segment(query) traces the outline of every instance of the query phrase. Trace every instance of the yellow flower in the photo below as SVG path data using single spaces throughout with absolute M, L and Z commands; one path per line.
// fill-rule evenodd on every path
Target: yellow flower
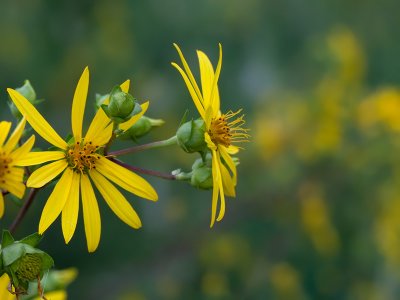
M 103 110 L 99 109 L 91 123 L 85 136 L 82 136 L 82 126 L 89 81 L 89 69 L 85 68 L 76 88 L 73 100 L 71 118 L 73 139 L 67 142 L 62 139 L 28 100 L 14 90 L 8 89 L 11 99 L 36 132 L 59 150 L 36 152 L 28 154 L 24 162 L 28 166 L 53 161 L 33 172 L 26 183 L 28 187 L 41 188 L 62 173 L 60 178 L 44 207 L 39 224 L 39 233 L 43 234 L 61 213 L 63 235 L 66 243 L 70 241 L 75 231 L 78 217 L 79 205 L 79 197 L 83 198 L 82 203 L 84 222 L 88 251 L 92 252 L 96 250 L 100 240 L 101 230 L 101 223 L 99 210 L 91 180 L 114 213 L 124 222 L 134 228 L 141 228 L 141 222 L 138 216 L 130 204 L 117 188 L 110 181 L 114 182 L 122 188 L 141 197 L 154 201 L 158 199 L 157 193 L 147 181 L 134 173 L 106 158 L 103 154 L 103 148 L 110 140 L 113 130 L 113 125 L 106 116 Z
M 212 169 L 213 185 L 211 222 L 210 227 L 212 227 L 215 221 L 218 202 L 220 198 L 219 214 L 216 220 L 221 221 L 225 213 L 225 195 L 235 197 L 235 188 L 237 181 L 237 173 L 235 164 L 230 154 L 234 154 L 238 152 L 238 147 L 231 145 L 234 143 L 247 141 L 248 136 L 247 129 L 241 128 L 245 122 L 242 116 L 235 118 L 241 111 L 234 112 L 230 111 L 224 114 L 220 113 L 220 101 L 217 83 L 220 74 L 222 63 L 222 46 L 219 45 L 220 52 L 219 59 L 215 73 L 212 65 L 206 54 L 201 51 L 197 51 L 200 69 L 201 85 L 201 91 L 179 47 L 174 43 L 182 62 L 184 70 L 175 63 L 171 63 L 181 74 L 196 107 L 201 117 L 205 123 L 205 141 L 212 154 Z
M 17 297 L 8 291 L 8 287 L 10 283 L 10 280 L 7 274 L 3 274 L 0 278 L 0 299 L 5 300 L 15 300 L 16 298 Z
M 7 191 L 21 199 L 23 197 L 26 188 L 23 182 L 24 170 L 23 168 L 19 168 L 16 166 L 24 166 L 23 161 L 22 161 L 32 148 L 35 140 L 33 135 L 20 147 L 18 147 L 18 143 L 24 130 L 26 122 L 25 117 L 18 125 L 6 143 L 4 143 L 11 128 L 11 122 L 4 121 L 0 122 L 0 217 L 2 217 L 4 213 L 4 200 L 2 191 Z

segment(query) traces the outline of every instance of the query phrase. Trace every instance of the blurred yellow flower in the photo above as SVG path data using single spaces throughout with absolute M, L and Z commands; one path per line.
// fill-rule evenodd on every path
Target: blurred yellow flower
M 92 185 L 91 179 L 114 213 L 124 222 L 134 228 L 141 228 L 141 222 L 137 214 L 123 195 L 110 181 L 118 185 L 124 189 L 141 197 L 154 201 L 158 199 L 157 194 L 151 185 L 141 177 L 109 160 L 103 155 L 102 150 L 109 141 L 113 132 L 113 125 L 108 118 L 104 117 L 105 113 L 99 109 L 90 125 L 86 135 L 82 137 L 82 126 L 89 81 L 89 69 L 85 68 L 76 88 L 73 100 L 71 118 L 73 138 L 67 142 L 62 139 L 29 101 L 15 90 L 8 89 L 11 99 L 36 132 L 59 150 L 52 151 L 34 152 L 26 157 L 25 164 L 35 165 L 51 161 L 53 162 L 42 167 L 33 172 L 27 182 L 27 186 L 38 188 L 42 187 L 62 173 L 60 178 L 44 207 L 39 224 L 39 233 L 42 234 L 56 219 L 61 213 L 62 219 L 62 229 L 65 241 L 69 243 L 75 231 L 78 217 L 80 192 L 81 194 L 85 229 L 88 251 L 92 252 L 96 250 L 100 240 L 101 224 L 99 209 Z
M 23 197 L 26 188 L 23 182 L 24 173 L 24 169 L 16 166 L 24 166 L 24 158 L 32 148 L 36 137 L 32 135 L 22 146 L 18 147 L 18 143 L 24 130 L 26 122 L 25 117 L 15 129 L 6 143 L 5 141 L 11 127 L 11 122 L 4 121 L 0 122 L 0 217 L 2 217 L 4 213 L 4 204 L 3 191 L 7 191 L 21 199 Z
M 179 47 L 175 43 L 174 45 L 178 52 L 182 62 L 184 70 L 175 63 L 171 63 L 181 74 L 196 107 L 201 117 L 205 123 L 205 141 L 212 154 L 212 170 L 213 184 L 211 221 L 210 228 L 214 225 L 215 220 L 220 221 L 224 217 L 225 211 L 225 195 L 235 197 L 235 188 L 237 181 L 237 173 L 235 164 L 230 154 L 237 153 L 238 149 L 233 143 L 247 141 L 248 135 L 248 130 L 242 127 L 245 122 L 242 116 L 235 118 L 241 111 L 234 112 L 230 111 L 224 114 L 220 113 L 220 101 L 217 82 L 218 82 L 222 64 L 222 46 L 219 45 L 220 52 L 219 59 L 215 73 L 212 65 L 206 54 L 201 51 L 197 51 L 200 69 L 201 84 L 202 90 L 201 92 L 192 73 Z M 220 200 L 220 209 L 217 219 L 216 214 L 219 198 Z
M 303 228 L 309 236 L 317 251 L 322 255 L 331 256 L 336 254 L 339 249 L 339 237 L 336 230 L 331 223 L 325 202 L 317 186 L 310 184 L 304 184 L 300 192 L 301 204 L 301 213 Z
M 358 108 L 358 121 L 361 128 L 368 130 L 373 126 L 379 123 L 383 124 L 388 130 L 395 132 L 400 132 L 400 91 L 395 88 L 385 88 L 374 93 L 361 102 Z

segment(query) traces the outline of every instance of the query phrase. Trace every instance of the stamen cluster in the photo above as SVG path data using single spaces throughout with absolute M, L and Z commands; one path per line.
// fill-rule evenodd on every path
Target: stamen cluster
M 91 170 L 96 168 L 95 163 L 101 156 L 96 152 L 99 150 L 99 146 L 95 145 L 91 142 L 84 143 L 77 141 L 74 145 L 69 148 L 66 153 L 66 157 L 70 167 L 77 173 L 87 173 Z
M 6 184 L 5 183 L 5 178 L 4 180 L 5 175 L 10 173 L 10 165 L 12 161 L 12 159 L 6 155 L 6 152 L 0 150 L 0 183 Z
M 230 122 L 228 120 L 232 118 L 241 112 L 241 109 L 236 112 L 229 111 L 228 113 L 224 114 L 217 118 L 212 118 L 208 133 L 212 141 L 217 145 L 222 145 L 228 148 L 232 143 L 241 142 L 247 142 L 249 137 L 247 133 L 249 130 L 241 127 L 245 123 L 243 115 Z

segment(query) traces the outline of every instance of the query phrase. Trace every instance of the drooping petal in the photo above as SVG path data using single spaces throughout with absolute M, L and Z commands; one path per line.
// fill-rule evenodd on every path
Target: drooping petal
M 214 224 L 216 218 L 216 214 L 218 202 L 219 189 L 219 185 L 218 181 L 220 180 L 220 175 L 216 167 L 215 168 L 216 161 L 214 157 L 216 156 L 216 152 L 212 149 L 212 171 L 213 185 L 212 198 L 211 215 L 211 219 L 210 228 L 212 228 Z
M 1 219 L 4 214 L 4 198 L 2 193 L 0 190 L 0 217 Z
M 3 121 L 1 122 L 0 123 L 0 147 L 4 145 L 3 144 L 8 134 L 11 127 L 12 122 Z
M 10 280 L 9 276 L 5 273 L 0 277 L 0 299 L 3 300 L 15 300 L 16 298 L 16 296 L 10 293 L 7 289 L 10 284 Z M 14 291 L 14 287 L 12 290 Z
M 229 145 L 228 149 L 227 147 L 226 149 L 227 153 L 231 155 L 234 155 L 238 153 L 240 148 L 236 146 L 232 145 Z
M 234 197 L 236 196 L 235 187 L 235 183 L 231 175 L 223 163 L 221 163 L 220 166 L 221 175 L 223 184 L 223 191 L 225 195 L 230 197 Z
M 147 199 L 155 201 L 158 200 L 158 195 L 154 189 L 146 180 L 129 170 L 103 157 L 96 161 L 96 168 L 99 172 L 110 180 L 124 189 L 141 197 Z
M 89 82 L 89 70 L 87 66 L 83 72 L 77 84 L 73 99 L 72 108 L 71 119 L 73 136 L 74 136 L 76 141 L 80 141 L 82 137 L 82 126 L 85 107 L 88 90 Z
M 25 128 L 26 120 L 24 117 L 15 129 L 8 140 L 5 144 L 3 148 L 3 150 L 7 153 L 9 153 L 14 149 L 21 137 L 24 129 Z
M 125 131 L 127 130 L 132 126 L 144 115 L 147 110 L 149 105 L 149 101 L 145 102 L 146 103 L 141 104 L 141 112 L 136 115 L 135 115 L 127 121 L 123 123 L 120 124 L 119 127 L 121 130 Z
M 141 222 L 139 217 L 130 204 L 122 194 L 104 177 L 100 173 L 96 171 L 91 171 L 90 175 L 97 188 L 102 195 L 109 206 L 116 215 L 124 222 L 130 226 L 137 229 L 141 227 Z
M 203 103 L 202 97 L 199 97 L 196 93 L 192 85 L 191 84 L 189 79 L 185 73 L 176 63 L 172 63 L 172 67 L 173 65 L 180 73 L 186 85 L 194 103 L 202 119 L 205 120 L 205 110 L 202 103 Z
M 72 179 L 71 187 L 69 193 L 63 209 L 62 210 L 62 229 L 66 245 L 68 244 L 74 234 L 78 218 L 79 208 L 79 196 L 80 174 L 73 172 Z
M 46 140 L 53 145 L 57 147 L 62 149 L 66 149 L 68 145 L 55 131 L 43 117 L 36 109 L 26 98 L 16 91 L 12 89 L 8 88 L 7 90 L 13 102 L 21 113 L 25 116 L 27 120 L 35 131 Z
M 97 201 L 92 186 L 88 177 L 85 173 L 81 177 L 81 185 L 82 203 L 84 222 L 85 231 L 87 242 L 88 252 L 94 252 L 97 248 L 100 240 L 101 232 L 101 221 L 99 209 Z
M 218 149 L 221 156 L 224 161 L 227 165 L 229 169 L 233 176 L 233 181 L 235 187 L 237 183 L 237 169 L 235 164 L 231 156 L 229 155 L 224 146 L 219 146 Z
M 20 166 L 27 166 L 36 165 L 51 161 L 63 159 L 65 158 L 65 153 L 61 151 L 41 151 L 39 152 L 31 152 L 25 155 L 26 156 L 19 157 L 15 159 L 14 164 Z
M 221 173 L 220 166 L 221 163 L 219 158 L 218 153 L 213 151 L 212 156 L 212 167 L 213 171 L 215 168 L 216 172 L 217 176 L 216 176 L 218 179 L 216 183 L 218 184 L 218 188 L 220 201 L 220 206 L 219 213 L 217 219 L 217 221 L 223 220 L 222 219 L 225 213 L 225 198 Z M 214 173 L 213 172 L 213 175 L 214 177 Z
M 47 229 L 55 220 L 59 215 L 64 207 L 66 201 L 69 195 L 71 187 L 73 175 L 74 172 L 71 169 L 67 168 L 64 172 L 47 201 L 41 215 L 39 226 L 38 230 L 39 234 L 43 234 Z
M 65 170 L 68 164 L 66 160 L 60 160 L 51 163 L 40 168 L 36 170 L 32 173 L 28 179 L 27 184 L 28 187 L 32 187 L 39 188 L 43 186 L 59 175 L 63 170 Z M 67 170 L 71 170 L 68 167 Z
M 16 165 L 16 161 L 17 163 L 21 157 L 22 158 L 26 156 L 32 148 L 34 144 L 35 140 L 35 136 L 33 134 L 22 146 L 18 148 L 10 154 L 10 156 L 12 160 L 12 164 L 15 165 Z

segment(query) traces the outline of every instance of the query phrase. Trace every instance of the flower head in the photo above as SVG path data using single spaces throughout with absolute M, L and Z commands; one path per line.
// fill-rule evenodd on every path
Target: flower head
M 24 158 L 29 152 L 32 149 L 35 139 L 33 135 L 21 146 L 19 148 L 18 143 L 24 130 L 26 120 L 22 119 L 9 138 L 7 142 L 5 142 L 6 139 L 11 127 L 11 122 L 4 121 L 0 122 L 0 217 L 2 217 L 4 213 L 4 205 L 3 192 L 9 192 L 17 197 L 21 199 L 23 197 L 26 188 L 23 182 L 24 173 L 24 169 L 17 166 L 24 166 L 23 162 Z
M 101 227 L 100 213 L 92 185 L 92 181 L 96 187 L 114 213 L 124 222 L 135 229 L 141 227 L 141 221 L 131 205 L 116 187 L 110 181 L 124 189 L 143 198 L 155 201 L 158 199 L 157 193 L 149 183 L 141 177 L 109 160 L 104 154 L 104 148 L 111 138 L 113 133 L 113 125 L 102 109 L 98 110 L 85 135 L 82 134 L 82 126 L 89 81 L 89 69 L 85 68 L 76 88 L 73 100 L 71 118 L 73 138 L 67 142 L 62 139 L 29 101 L 13 89 L 8 89 L 11 99 L 36 132 L 58 149 L 53 151 L 34 152 L 27 155 L 24 164 L 33 165 L 52 161 L 33 172 L 27 182 L 27 186 L 38 188 L 42 187 L 61 174 L 61 175 L 43 210 L 39 224 L 39 233 L 42 234 L 56 219 L 61 213 L 63 235 L 66 243 L 70 241 L 75 231 L 78 218 L 79 204 L 79 198 L 81 198 L 87 244 L 89 252 L 95 251 L 100 241 Z
M 237 180 L 237 173 L 235 164 L 230 154 L 234 154 L 238 152 L 238 148 L 234 145 L 235 143 L 247 141 L 248 137 L 248 129 L 243 128 L 244 122 L 243 115 L 240 115 L 241 109 L 236 112 L 229 111 L 223 115 L 220 110 L 220 100 L 217 82 L 218 82 L 222 64 L 222 48 L 219 44 L 220 54 L 219 59 L 215 73 L 211 63 L 206 54 L 201 51 L 197 51 L 200 69 L 201 85 L 201 91 L 179 47 L 174 43 L 182 62 L 183 69 L 175 63 L 171 63 L 180 73 L 187 87 L 195 105 L 201 117 L 205 123 L 205 132 L 204 137 L 208 147 L 212 155 L 212 172 L 213 182 L 212 205 L 211 228 L 216 220 L 221 221 L 225 213 L 225 195 L 234 197 Z M 216 214 L 218 203 L 220 199 L 219 213 L 216 219 Z

